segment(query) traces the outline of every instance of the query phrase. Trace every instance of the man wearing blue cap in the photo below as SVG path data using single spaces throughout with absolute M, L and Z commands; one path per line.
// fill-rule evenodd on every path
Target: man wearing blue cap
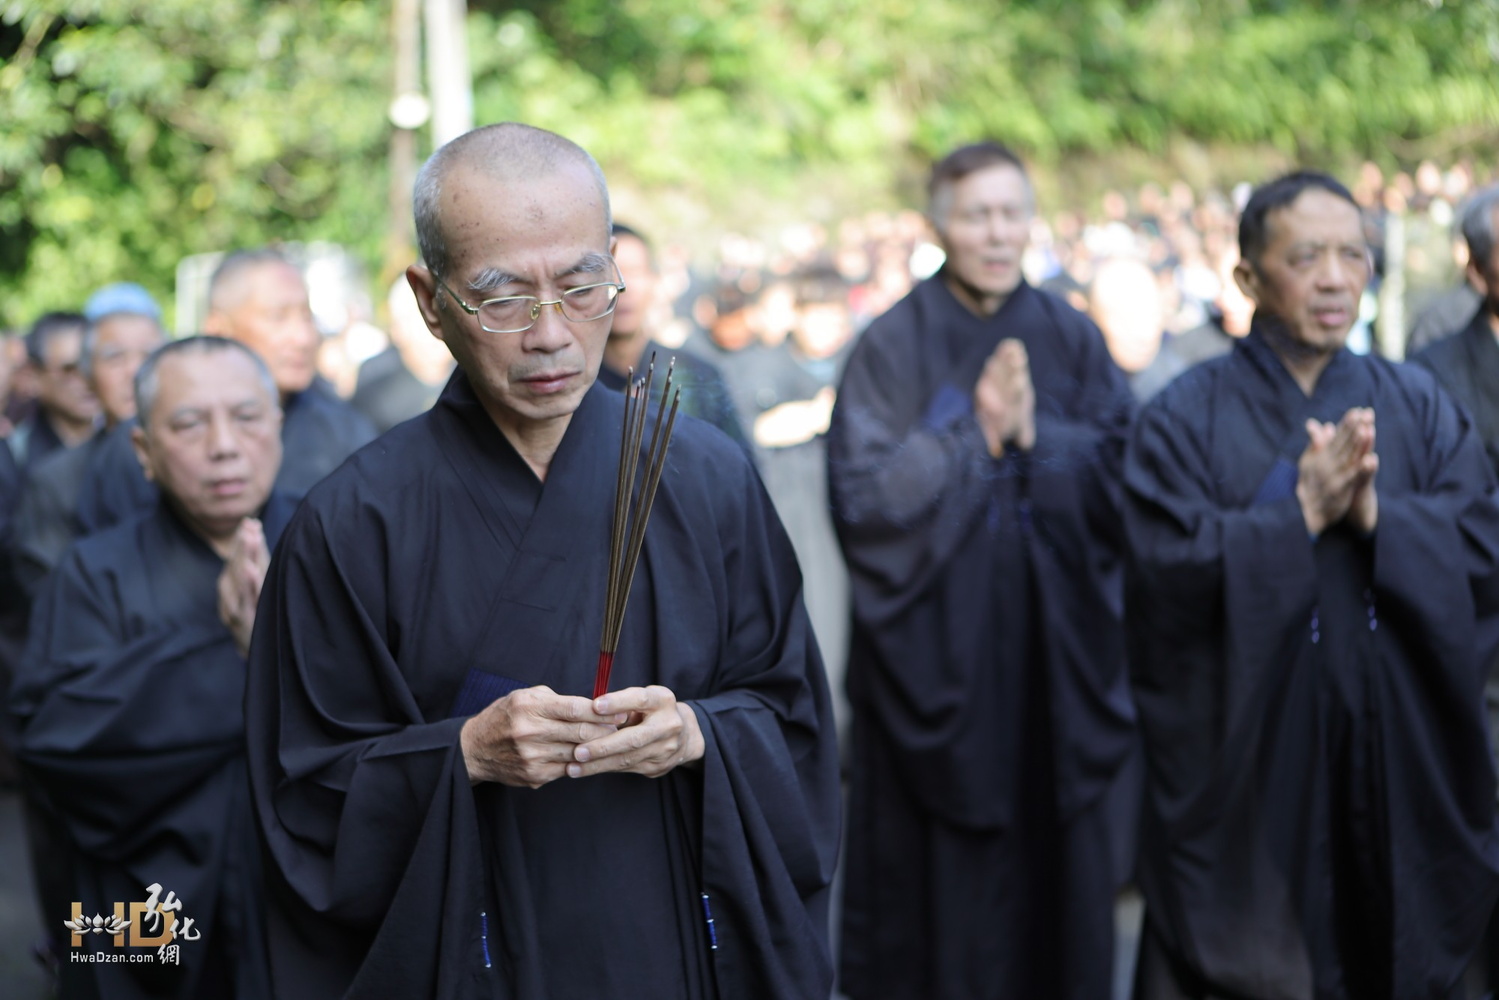
M 35 464 L 23 490 L 17 521 L 15 542 L 18 574 L 31 595 L 79 533 L 76 516 L 85 475 L 109 433 L 134 416 L 133 378 L 146 356 L 164 341 L 160 308 L 147 291 L 136 284 L 119 283 L 103 287 L 88 300 L 83 313 L 88 323 L 79 360 L 80 369 L 102 410 L 103 428 L 81 446 L 51 455 Z

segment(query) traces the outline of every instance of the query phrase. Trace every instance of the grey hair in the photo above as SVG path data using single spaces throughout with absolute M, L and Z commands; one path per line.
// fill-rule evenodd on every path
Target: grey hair
M 1035 195 L 1028 172 L 1022 160 L 1008 147 L 994 141 L 985 141 L 957 148 L 949 153 L 933 166 L 928 182 L 928 218 L 935 230 L 944 237 L 956 184 L 969 175 L 995 166 L 1009 166 L 1016 170 L 1024 180 L 1031 208 L 1035 208 Z
M 233 251 L 223 256 L 213 272 L 208 282 L 207 301 L 211 311 L 232 308 L 233 303 L 225 300 L 230 289 L 245 275 L 263 266 L 273 264 L 297 268 L 285 255 L 272 248 L 260 248 Z
M 606 231 L 612 230 L 612 212 L 606 180 L 596 160 L 582 147 L 560 135 L 524 124 L 511 122 L 480 127 L 448 142 L 433 153 L 419 171 L 413 188 L 413 212 L 420 254 L 428 269 L 441 278 L 450 273 L 451 263 L 441 226 L 440 208 L 442 180 L 453 164 L 472 160 L 498 174 L 513 173 L 520 176 L 538 176 L 571 160 L 585 162 L 595 181 L 603 203 Z
M 1473 265 L 1481 270 L 1492 260 L 1496 242 L 1495 214 L 1499 209 L 1499 183 L 1480 189 L 1471 196 L 1463 211 L 1461 226 L 1462 233 L 1469 249 L 1469 258 Z
M 249 359 L 255 367 L 258 377 L 271 402 L 279 407 L 280 395 L 271 371 L 258 354 L 240 342 L 227 338 L 209 335 L 196 335 L 164 344 L 151 353 L 142 364 L 134 379 L 134 391 L 139 425 L 145 430 L 159 391 L 159 368 L 162 361 L 171 356 L 190 353 L 204 354 L 228 352 L 237 352 Z

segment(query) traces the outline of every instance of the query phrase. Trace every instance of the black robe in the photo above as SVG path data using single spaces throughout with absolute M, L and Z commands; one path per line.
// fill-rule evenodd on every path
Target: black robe
M 1499 474 L 1499 342 L 1490 323 L 1490 314 L 1486 306 L 1480 306 L 1465 328 L 1456 334 L 1437 341 L 1410 360 L 1432 371 L 1441 386 L 1459 402 L 1473 419 L 1475 428 L 1495 470 Z
M 283 457 L 275 484 L 276 491 L 301 496 L 376 434 L 372 425 L 321 381 L 307 390 L 293 395 L 283 406 Z M 82 534 L 92 534 L 147 511 L 156 501 L 156 490 L 144 476 L 131 441 L 133 419 L 110 432 L 86 474 L 76 516 Z
M 1143 997 L 1343 998 L 1445 998 L 1465 969 L 1499 890 L 1494 788 L 1482 713 L 1484 665 L 1497 637 L 1499 514 L 1482 448 L 1466 418 L 1423 370 L 1344 352 L 1334 356 L 1308 399 L 1256 329 L 1227 356 L 1197 366 L 1158 397 L 1140 417 L 1126 467 L 1131 663 L 1150 770 L 1141 863 L 1149 928 L 1140 984 Z M 1342 524 L 1310 539 L 1294 491 L 1307 418 L 1336 423 L 1349 407 L 1373 407 L 1377 423 L 1379 527 L 1368 539 Z
M 489 419 L 460 370 L 432 411 L 394 428 L 310 493 L 275 555 L 259 611 L 248 692 L 251 778 L 269 865 L 271 965 L 278 997 L 604 998 L 825 998 L 832 982 L 826 917 L 838 835 L 838 786 L 829 694 L 801 600 L 801 582 L 791 548 L 744 453 L 693 418 L 679 418 L 630 603 L 611 686 L 664 684 L 696 710 L 708 748 L 699 769 L 680 768 L 657 781 L 629 774 L 558 780 L 536 791 L 469 782 L 458 739 L 465 719 L 511 689 L 542 684 L 564 694 L 590 695 L 597 661 L 623 398 L 598 384 L 585 395 L 541 485 Z M 704 910 L 716 921 L 714 951 Z
M 78 535 L 77 511 L 87 471 L 108 438 L 107 432 L 102 430 L 78 447 L 54 453 L 36 464 L 27 475 L 16 513 L 15 528 L 15 546 L 17 574 L 29 600 L 34 599 L 40 587 Z
M 1111 972 L 1113 871 L 1109 827 L 1100 802 L 1130 751 L 1133 739 L 1118 592 L 1118 477 L 1132 401 L 1095 325 L 1053 296 L 1021 284 L 994 317 L 979 319 L 957 302 L 939 275 L 922 283 L 866 331 L 847 364 L 828 440 L 832 509 L 852 578 L 854 622 L 847 681 L 853 712 L 850 824 L 841 964 L 842 988 L 853 998 L 1042 996 L 1088 998 L 1106 996 Z M 971 408 L 972 391 L 984 362 L 1005 336 L 1026 346 L 1036 393 L 1036 447 L 992 460 Z
M 1463 324 L 1483 302 L 1483 297 L 1470 286 L 1465 279 L 1456 285 L 1437 294 L 1416 314 L 1408 332 L 1406 343 L 1407 356 L 1418 354 L 1429 347 L 1463 329 Z
M 405 364 L 398 349 L 392 346 L 365 361 L 359 368 L 355 390 L 349 402 L 353 409 L 365 417 L 380 434 L 392 427 L 429 409 L 440 395 L 442 385 L 432 386 L 416 377 Z
M 9 447 L 0 442 L 0 709 L 8 694 L 25 635 L 29 605 L 29 598 L 23 585 L 16 548 L 15 520 L 24 483 L 21 471 Z M 12 784 L 17 776 L 14 754 L 15 732 L 8 713 L 0 710 L 0 786 Z
M 269 995 L 261 928 L 259 867 L 245 766 L 243 699 L 246 665 L 218 614 L 216 586 L 224 562 L 163 503 L 141 518 L 78 542 L 50 577 L 35 608 L 30 639 L 9 705 L 17 720 L 33 829 L 51 832 L 48 844 L 32 846 L 47 862 L 41 876 L 44 929 L 58 945 L 64 997 L 263 997 Z M 182 964 L 92 964 L 69 960 L 73 950 L 126 954 L 137 949 L 113 947 L 107 935 L 86 935 L 79 949 L 71 948 L 64 923 L 75 900 L 87 915 L 112 913 L 114 903 L 144 902 L 153 882 L 176 894 L 201 938 L 179 943 Z M 275 495 L 262 514 L 268 544 L 274 544 L 295 504 Z
M 45 410 L 38 406 L 29 418 L 14 430 L 8 443 L 20 468 L 25 472 L 42 460 L 69 447 L 55 428 Z

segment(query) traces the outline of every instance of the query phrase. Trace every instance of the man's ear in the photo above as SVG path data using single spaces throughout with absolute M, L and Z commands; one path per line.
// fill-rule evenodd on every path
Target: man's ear
M 1233 278 L 1244 295 L 1253 302 L 1258 304 L 1260 300 L 1260 277 L 1257 271 L 1250 262 L 1241 258 L 1236 264 L 1233 270 Z
M 142 468 L 143 474 L 148 481 L 154 481 L 150 457 L 150 443 L 145 431 L 138 425 L 132 430 L 131 441 L 136 457 Z
M 445 336 L 441 322 L 441 308 L 438 303 L 438 290 L 436 278 L 428 268 L 419 264 L 412 264 L 406 271 L 407 281 L 413 292 L 420 312 L 429 330 L 435 338 L 445 341 Z
M 1471 256 L 1465 269 L 1465 276 L 1468 284 L 1481 298 L 1488 299 L 1488 283 L 1484 276 L 1483 271 Z
M 222 337 L 228 335 L 229 325 L 225 316 L 221 311 L 211 310 L 202 323 L 202 333 Z

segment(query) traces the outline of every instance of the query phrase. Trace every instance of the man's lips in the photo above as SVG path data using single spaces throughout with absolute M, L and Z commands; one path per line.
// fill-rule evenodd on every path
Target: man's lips
M 1350 308 L 1343 306 L 1326 306 L 1324 307 L 1316 307 L 1310 310 L 1312 315 L 1321 326 L 1332 328 L 1336 328 L 1346 324 L 1352 315 Z
M 565 388 L 569 381 L 579 373 L 574 371 L 551 371 L 537 373 L 525 376 L 517 380 L 528 388 L 532 393 L 546 394 L 558 392 Z
M 209 492 L 216 497 L 232 497 L 241 494 L 249 483 L 246 478 L 232 477 L 208 481 Z

